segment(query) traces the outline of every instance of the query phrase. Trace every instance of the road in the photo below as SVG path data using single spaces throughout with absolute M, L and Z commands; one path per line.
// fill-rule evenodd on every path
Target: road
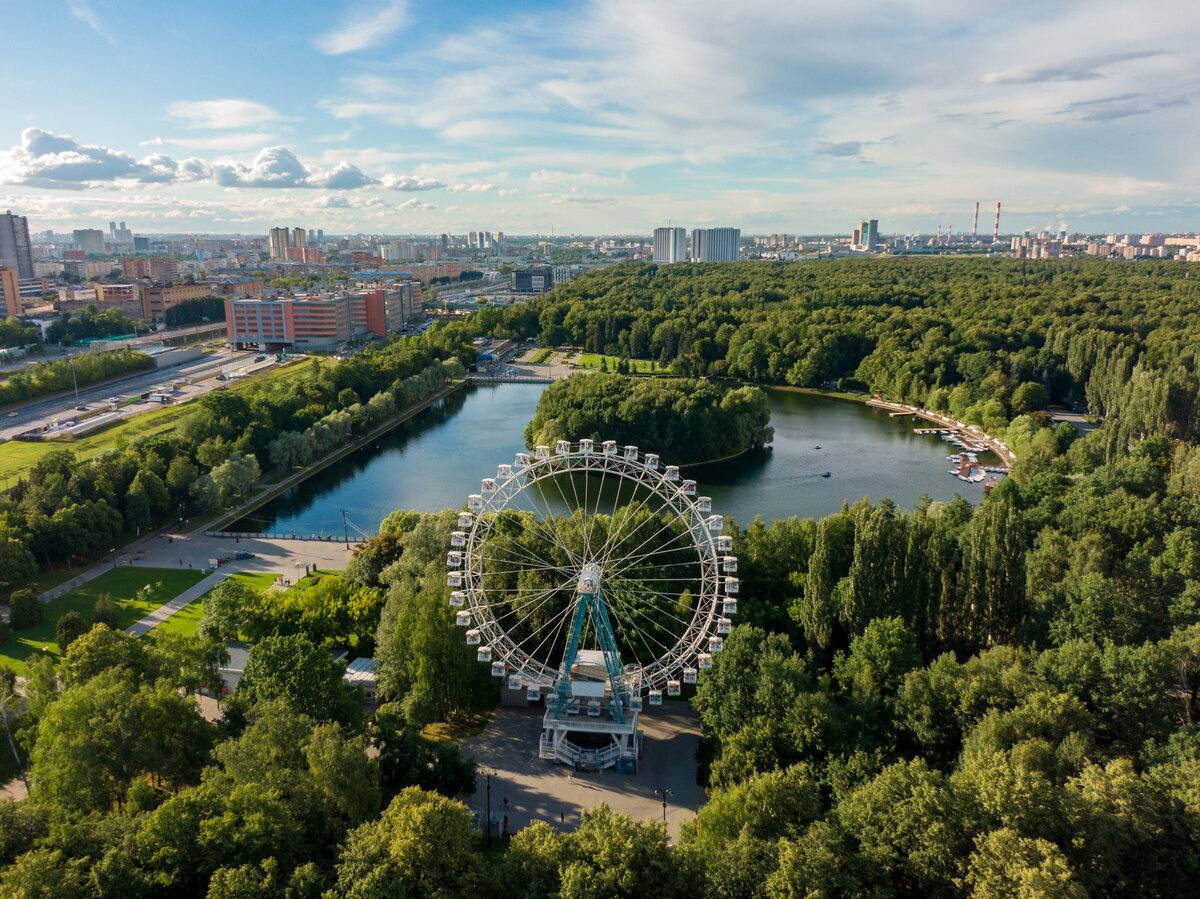
M 79 387 L 78 402 L 74 394 L 36 400 L 4 414 L 0 421 L 0 441 L 11 439 L 17 434 L 62 418 L 79 404 L 93 407 L 99 403 L 107 407 L 106 398 L 117 396 L 124 398 L 146 392 L 151 388 L 181 378 L 200 380 L 215 377 L 222 369 L 235 364 L 251 362 L 257 354 L 253 351 L 234 351 L 224 349 L 198 360 L 167 369 L 156 369 L 138 372 L 117 380 Z

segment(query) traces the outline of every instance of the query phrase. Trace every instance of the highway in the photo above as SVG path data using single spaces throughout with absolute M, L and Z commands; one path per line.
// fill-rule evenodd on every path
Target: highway
M 36 400 L 4 412 L 0 418 L 0 441 L 10 440 L 15 435 L 69 416 L 79 404 L 94 409 L 100 403 L 107 409 L 107 398 L 115 396 L 123 399 L 146 392 L 159 385 L 169 385 L 172 380 L 184 378 L 194 381 L 215 377 L 223 369 L 234 365 L 251 363 L 257 353 L 253 351 L 232 351 L 226 348 L 197 360 L 175 367 L 137 372 L 119 379 L 80 387 L 77 401 L 74 393 Z

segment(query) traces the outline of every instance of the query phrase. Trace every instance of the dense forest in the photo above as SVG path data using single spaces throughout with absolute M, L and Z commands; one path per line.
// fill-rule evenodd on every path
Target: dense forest
M 805 387 L 854 384 L 954 414 L 956 418 L 997 430 L 1013 417 L 1036 408 L 1042 395 L 1057 403 L 1082 405 L 1100 419 L 1118 413 L 1125 437 L 1151 434 L 1200 440 L 1197 369 L 1200 350 L 1200 280 L 1188 265 L 1167 261 L 1121 266 L 1098 260 L 1036 260 L 908 258 L 825 260 L 816 263 L 620 264 L 590 273 L 522 306 L 480 311 L 478 327 L 502 336 L 536 337 L 543 346 L 573 345 L 615 356 L 657 360 L 683 376 L 707 375 Z
M 754 386 L 732 389 L 711 382 L 688 379 L 632 380 L 613 373 L 574 377 L 550 385 L 541 396 L 533 419 L 527 425 L 523 435 L 528 449 L 541 445 L 553 446 L 560 439 L 575 441 L 588 437 L 599 443 L 611 439 L 622 445 L 635 444 L 644 452 L 656 453 L 671 463 L 686 464 L 728 457 L 770 443 L 773 435 L 765 393 Z
M 206 601 L 199 639 L 132 640 L 100 623 L 71 642 L 56 680 L 50 660 L 34 661 L 14 729 L 31 762 L 32 798 L 0 805 L 0 896 L 356 897 L 436 896 L 639 897 L 1108 897 L 1195 895 L 1200 871 L 1200 455 L 1192 406 L 1200 341 L 1194 284 L 1184 265 L 882 259 L 795 265 L 614 266 L 513 311 L 485 310 L 464 328 L 580 341 L 611 340 L 615 355 L 661 357 L 683 371 L 801 384 L 796 364 L 813 356 L 816 383 L 846 379 L 904 398 L 951 403 L 1008 431 L 1019 461 L 982 503 L 852 504 L 821 520 L 729 523 L 742 582 L 738 624 L 691 697 L 704 730 L 701 776 L 710 800 L 672 846 L 662 826 L 595 809 L 568 834 L 538 822 L 489 852 L 468 829 L 473 770 L 450 745 L 424 742 L 416 728 L 495 703 L 497 683 L 455 626 L 444 569 L 457 512 L 392 514 L 344 571 L 266 598 L 224 591 Z M 206 724 L 187 693 L 212 679 L 221 643 L 235 633 L 257 641 L 222 725 Z M 311 429 L 339 400 L 324 363 L 277 421 L 251 398 L 263 453 L 282 430 Z M 325 648 L 373 645 L 385 703 L 368 723 Z M 0 510 L 0 522 L 29 521 L 31 494 L 89 501 L 77 468 L 59 466 Z M 1086 403 L 1103 424 L 1083 438 L 1038 410 L 1047 401 Z M 114 454 L 103 470 L 146 470 L 150 444 Z M 28 532 L 11 530 L 8 546 L 24 547 Z M 766 360 L 754 376 L 741 367 L 745 358 Z

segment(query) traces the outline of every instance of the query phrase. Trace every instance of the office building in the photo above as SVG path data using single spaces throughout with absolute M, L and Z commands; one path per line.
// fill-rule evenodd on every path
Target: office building
M 134 251 L 138 253 L 146 253 L 150 252 L 150 241 L 148 237 L 133 237 Z
M 687 240 L 686 229 L 681 227 L 655 228 L 653 240 L 653 261 L 657 264 L 670 264 L 687 260 Z
M 695 229 L 692 234 L 692 246 L 691 255 L 694 262 L 716 262 L 737 261 L 740 257 L 740 229 L 732 228 L 712 228 L 708 229 Z
M 164 323 L 166 311 L 186 301 L 204 298 L 212 295 L 211 285 L 202 282 L 197 284 L 165 285 L 146 286 L 142 291 L 143 305 L 143 318 L 147 323 L 156 324 Z
M 149 259 L 149 276 L 154 282 L 167 283 L 175 281 L 178 276 L 178 263 L 173 258 L 156 257 Z
M 879 248 L 878 220 L 862 220 L 855 231 L 854 247 L 871 252 Z
M 146 258 L 125 258 L 120 260 L 120 268 L 124 277 L 138 279 L 151 277 L 151 260 Z
M 271 260 L 281 260 L 286 258 L 287 250 L 291 245 L 291 241 L 289 229 L 285 228 L 270 228 L 268 236 Z
M 303 248 L 307 247 L 307 235 L 305 229 L 297 227 L 292 231 L 292 240 L 291 245 L 292 247 Z
M 18 279 L 34 278 L 34 272 L 30 237 L 27 217 L 14 215 L 11 210 L 0 216 L 0 267 L 12 267 L 16 269 Z
M 333 351 L 350 340 L 353 330 L 352 298 L 344 293 L 334 296 L 317 296 L 297 298 L 226 300 L 227 340 L 234 346 L 252 346 L 274 350 L 289 348 Z M 368 315 L 367 302 L 363 299 L 361 311 L 364 327 L 368 319 L 380 326 L 385 326 L 386 311 L 379 309 L 384 302 L 381 296 Z
M 549 291 L 554 285 L 553 268 L 549 266 L 534 266 L 523 269 L 519 269 L 512 272 L 512 289 L 514 293 L 539 294 Z
M 87 255 L 105 255 L 105 244 L 103 232 L 97 229 L 82 229 L 73 231 L 73 241 L 78 249 L 83 251 Z

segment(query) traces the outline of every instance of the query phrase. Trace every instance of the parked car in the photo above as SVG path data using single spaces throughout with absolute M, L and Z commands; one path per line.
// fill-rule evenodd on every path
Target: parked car
M 255 557 L 255 553 L 250 551 L 240 550 L 235 553 L 234 558 L 240 560 L 250 559 Z

